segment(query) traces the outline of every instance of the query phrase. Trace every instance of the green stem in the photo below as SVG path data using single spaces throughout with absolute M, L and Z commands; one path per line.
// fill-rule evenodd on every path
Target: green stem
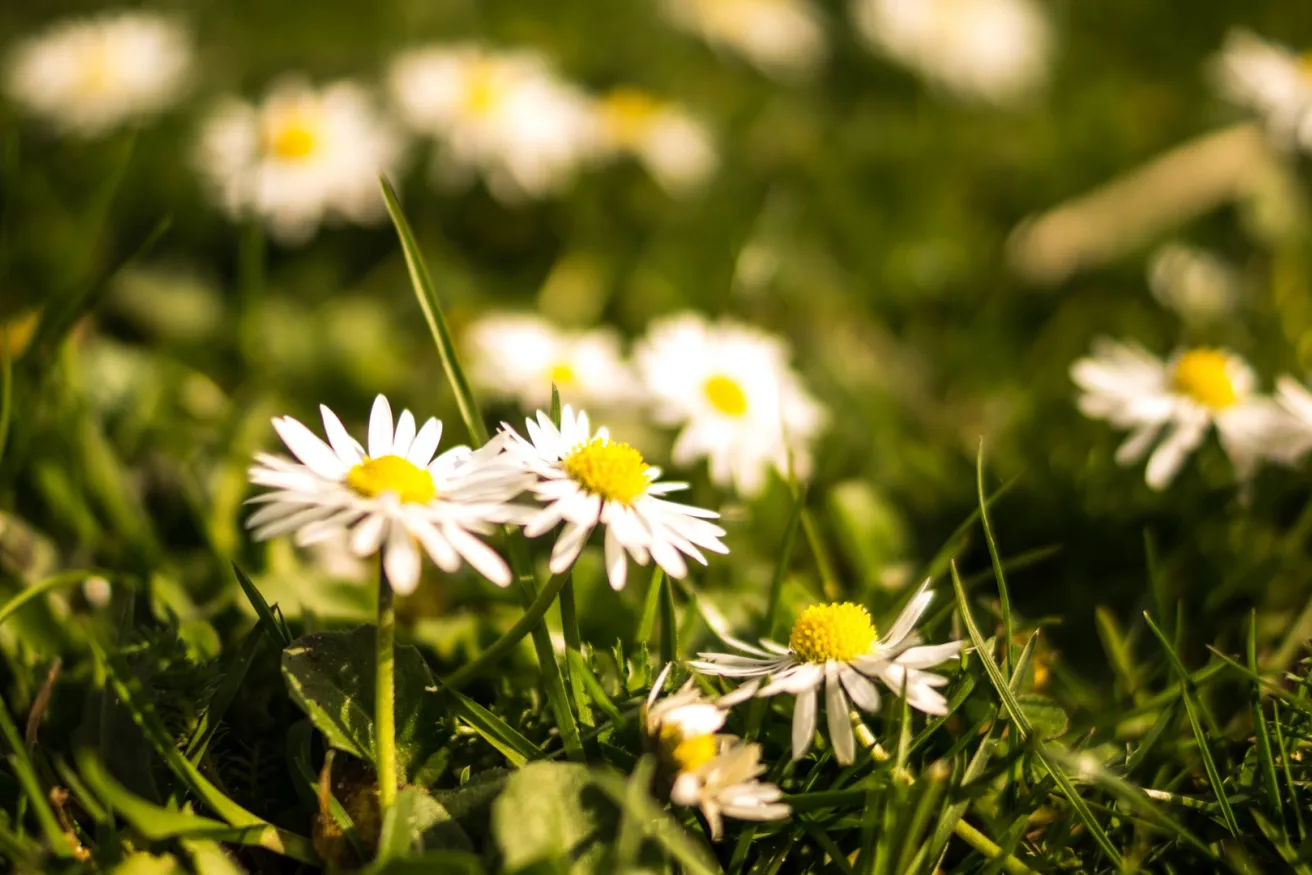
M 563 632 L 567 649 L 578 655 L 580 662 L 583 662 L 583 651 L 574 595 L 572 572 L 567 572 L 564 586 L 561 590 L 559 598 Z M 567 658 L 566 665 L 571 691 L 580 723 L 589 727 L 594 725 L 586 688 L 580 672 L 571 668 Z
M 461 687 L 515 646 L 538 625 L 569 578 L 567 574 L 553 576 L 516 623 L 474 660 L 441 680 L 443 687 L 453 689 Z
M 1009 855 L 999 846 L 962 818 L 957 820 L 954 826 L 954 833 L 973 848 L 991 860 L 1002 859 L 1002 868 L 1011 875 L 1035 875 L 1034 871 L 1014 857 Z
M 375 742 L 376 762 L 379 790 L 380 817 L 385 815 L 394 803 L 398 785 L 396 765 L 395 726 L 395 690 L 394 667 L 395 614 L 392 590 L 380 561 L 378 584 L 378 616 L 376 636 L 375 725 Z

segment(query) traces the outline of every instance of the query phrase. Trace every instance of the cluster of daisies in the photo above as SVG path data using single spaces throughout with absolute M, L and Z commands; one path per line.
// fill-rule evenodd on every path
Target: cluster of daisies
M 1274 396 L 1260 393 L 1255 372 L 1243 358 L 1227 349 L 1203 347 L 1180 349 L 1165 361 L 1137 344 L 1103 339 L 1095 343 L 1092 355 L 1074 362 L 1070 375 L 1082 392 L 1078 405 L 1085 415 L 1104 420 L 1131 433 L 1116 451 L 1116 460 L 1123 465 L 1136 464 L 1147 455 L 1146 482 L 1158 491 L 1169 485 L 1186 459 L 1214 429 L 1241 482 L 1251 478 L 1262 460 L 1290 465 L 1312 449 L 1312 393 L 1296 379 L 1285 374 L 1277 380 Z
M 1221 90 L 1231 101 L 1252 111 L 1263 121 L 1273 141 L 1283 148 L 1297 148 L 1312 153 L 1312 67 L 1306 54 L 1300 54 L 1280 44 L 1265 40 L 1247 31 L 1237 30 L 1231 33 L 1213 65 L 1215 77 Z
M 252 500 L 258 507 L 247 522 L 259 540 L 290 534 L 300 547 L 336 540 L 361 557 L 380 555 L 381 585 L 405 595 L 417 587 L 423 553 L 444 571 L 456 572 L 465 562 L 498 586 L 511 583 L 511 570 L 486 539 L 502 526 L 521 526 L 528 538 L 558 531 L 548 565 L 553 574 L 568 572 L 595 530 L 602 528 L 607 576 L 617 590 L 625 584 L 628 560 L 656 563 L 673 578 L 687 575 L 686 556 L 706 563 L 704 551 L 727 553 L 715 512 L 666 499 L 685 484 L 665 482 L 634 446 L 612 440 L 605 428 L 593 429 L 586 414 L 562 407 L 559 424 L 542 412 L 525 422 L 524 434 L 505 424 L 482 448 L 454 447 L 438 454 L 443 425 L 433 418 L 420 425 L 408 410 L 395 417 L 388 401 L 380 395 L 373 404 L 364 444 L 353 438 L 333 411 L 321 407 L 325 441 L 292 417 L 277 417 L 272 424 L 293 457 L 260 453 L 250 471 L 250 481 L 264 490 Z M 947 702 L 938 690 L 948 679 L 927 670 L 960 654 L 962 642 L 923 646 L 915 628 L 933 598 L 925 583 L 882 638 L 865 608 L 849 603 L 815 605 L 800 613 L 786 645 L 764 639 L 757 646 L 725 636 L 738 653 L 703 653 L 690 666 L 697 671 L 745 683 L 717 699 L 708 699 L 690 685 L 661 700 L 666 672 L 653 684 L 644 712 L 646 735 L 659 759 L 672 803 L 700 808 L 718 840 L 724 816 L 765 821 L 790 814 L 777 786 L 762 781 L 761 747 L 721 733 L 728 708 L 756 696 L 794 695 L 792 756 L 801 759 L 813 743 L 822 689 L 830 746 L 839 763 L 853 763 L 858 710 L 874 714 L 881 705 L 876 680 L 916 709 L 935 716 L 947 713 Z
M 608 327 L 569 332 L 529 314 L 492 314 L 472 324 L 464 336 L 471 377 L 483 391 L 518 403 L 527 409 L 547 406 L 553 384 L 566 401 L 618 413 L 645 408 L 659 424 L 678 429 L 672 452 L 673 463 L 684 468 L 706 458 L 710 481 L 750 498 L 762 492 L 772 469 L 785 478 L 806 478 L 811 466 L 811 446 L 825 423 L 825 413 L 790 366 L 790 351 L 781 339 L 748 325 L 724 319 L 713 322 L 691 312 L 655 320 L 634 346 L 631 362 L 624 357 L 619 335 Z

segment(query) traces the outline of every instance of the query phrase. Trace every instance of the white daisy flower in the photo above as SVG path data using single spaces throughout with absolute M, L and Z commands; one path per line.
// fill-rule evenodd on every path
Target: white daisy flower
M 1278 462 L 1292 463 L 1312 449 L 1312 394 L 1305 385 L 1287 374 L 1276 380 L 1276 401 L 1288 416 L 1286 423 L 1287 428 L 1272 441 L 1269 457 Z
M 5 89 L 16 102 L 62 131 L 84 137 L 97 137 L 127 122 L 157 114 L 175 101 L 184 88 L 191 61 L 191 49 L 186 32 L 175 20 L 149 13 L 121 11 L 61 22 L 41 34 L 16 45 L 5 70 Z
M 766 769 L 760 764 L 760 748 L 757 744 L 742 743 L 730 736 L 716 734 L 725 721 L 724 711 L 716 704 L 704 698 L 689 681 L 677 694 L 656 701 L 670 668 L 668 664 L 653 685 L 643 709 L 643 720 L 647 738 L 655 747 L 663 773 L 669 776 L 671 801 L 679 805 L 700 808 L 710 827 L 712 841 L 719 841 L 723 834 L 723 817 L 756 821 L 783 819 L 791 813 L 789 806 L 778 801 L 782 795 L 777 785 L 757 780 Z
M 852 14 L 859 31 L 874 50 L 914 70 L 928 80 L 962 97 L 1004 104 L 1027 98 L 1045 84 L 1050 60 L 1051 27 L 1041 7 L 1031 0 L 853 0 Z
M 579 165 L 588 158 L 595 136 L 589 100 L 582 92 L 557 77 L 543 57 L 528 51 L 494 51 L 470 44 L 421 48 L 401 55 L 390 67 L 390 90 L 403 120 L 414 130 L 439 140 L 438 174 L 457 180 L 471 173 L 482 173 L 493 195 L 508 201 L 552 193 L 571 181 Z
M 1263 119 L 1273 139 L 1283 146 L 1312 150 L 1312 65 L 1306 55 L 1301 56 L 1276 43 L 1265 40 L 1247 31 L 1233 30 L 1228 35 L 1222 50 L 1213 64 L 1213 72 L 1220 90 L 1227 99 L 1252 111 Z
M 848 764 L 854 760 L 854 738 L 849 701 L 870 714 L 880 709 L 880 695 L 871 678 L 881 681 L 893 694 L 904 695 L 909 706 L 938 717 L 947 713 L 947 700 L 935 689 L 949 683 L 947 678 L 924 670 L 957 656 L 965 644 L 959 641 L 923 647 L 914 628 L 934 597 L 926 582 L 901 613 L 885 637 L 880 638 L 866 609 L 853 603 L 818 604 L 805 609 L 795 622 L 787 647 L 765 639 L 758 647 L 742 642 L 733 642 L 745 654 L 703 653 L 690 665 L 701 672 L 749 681 L 719 702 L 727 707 L 752 697 L 788 693 L 796 696 L 792 732 L 792 759 L 800 759 L 808 750 L 817 726 L 818 693 L 823 686 L 829 738 L 838 762 Z
M 368 91 L 353 82 L 341 81 L 316 89 L 301 79 L 286 79 L 274 85 L 259 106 L 233 100 L 217 109 L 203 126 L 197 162 L 224 209 L 234 216 L 256 215 L 265 221 L 276 238 L 289 243 L 301 242 L 313 235 L 323 221 L 368 224 L 381 220 L 386 215 L 378 184 L 379 175 L 394 172 L 403 156 L 403 141 L 395 127 L 382 115 Z
M 1148 267 L 1149 284 L 1153 295 L 1161 304 L 1177 312 L 1189 322 L 1209 322 L 1218 320 L 1234 312 L 1238 305 L 1241 291 L 1241 280 L 1236 270 L 1221 258 L 1204 249 L 1174 242 L 1163 245 L 1153 254 Z
M 633 88 L 616 88 L 597 101 L 599 151 L 604 155 L 631 154 L 640 160 L 659 184 L 673 194 L 701 186 L 715 170 L 718 162 L 713 139 L 705 126 L 680 106 Z
M 643 566 L 652 558 L 671 578 L 682 578 L 688 574 L 684 554 L 706 565 L 703 549 L 726 554 L 729 549 L 719 540 L 726 532 L 707 520 L 718 518 L 719 513 L 666 500 L 661 496 L 688 487 L 685 483 L 657 482 L 661 469 L 647 465 L 640 453 L 630 445 L 612 440 L 604 427 L 593 432 L 586 413 L 563 406 L 559 430 L 543 412 L 526 422 L 527 440 L 503 423 L 503 431 L 510 438 L 505 451 L 541 478 L 531 489 L 547 505 L 525 521 L 524 532 L 528 537 L 539 537 L 563 520 L 564 526 L 552 550 L 548 568 L 554 574 L 563 573 L 573 564 L 596 525 L 605 527 L 605 562 L 610 586 L 619 591 L 626 583 L 627 555 Z
M 721 48 L 740 54 L 764 73 L 781 79 L 808 73 L 820 64 L 826 53 L 825 36 L 819 12 L 806 0 L 663 0 L 664 11 L 671 24 L 702 39 L 715 48 Z
M 788 365 L 789 352 L 781 340 L 757 329 L 725 320 L 712 324 L 696 314 L 684 314 L 655 322 L 633 353 L 641 376 L 654 401 L 656 418 L 667 425 L 682 426 L 673 450 L 673 462 L 684 467 L 705 456 L 712 481 L 721 486 L 733 485 L 740 494 L 753 497 L 763 490 L 771 466 L 786 477 L 791 467 L 802 478 L 810 469 L 810 445 L 824 424 L 825 414 Z
M 1104 419 L 1119 428 L 1132 430 L 1129 437 L 1116 452 L 1117 463 L 1133 465 L 1156 444 L 1147 462 L 1146 481 L 1151 488 L 1161 490 L 1171 482 L 1186 457 L 1200 444 L 1213 426 L 1241 481 L 1250 478 L 1261 458 L 1270 454 L 1275 437 L 1287 430 L 1287 416 L 1273 400 L 1256 394 L 1256 375 L 1244 360 L 1227 350 L 1207 348 L 1184 349 L 1165 362 L 1139 346 L 1105 339 L 1094 342 L 1093 355 L 1073 363 L 1071 377 L 1084 393 L 1079 400 L 1080 410 L 1090 418 Z
M 297 420 L 286 416 L 273 419 L 274 428 L 296 458 L 259 453 L 249 475 L 252 483 L 272 490 L 251 500 L 263 505 L 247 522 L 258 541 L 293 533 L 296 545 L 306 547 L 331 539 L 346 539 L 353 554 L 363 558 L 383 551 L 383 568 L 394 591 L 403 595 L 413 592 L 420 577 L 420 546 L 443 571 L 455 572 L 464 560 L 498 586 L 507 586 L 512 578 L 504 561 L 473 534 L 491 533 L 494 523 L 519 522 L 523 511 L 508 502 L 533 482 L 520 466 L 501 454 L 505 440 L 499 437 L 475 452 L 459 446 L 434 457 L 442 432 L 442 423 L 431 418 L 417 429 L 415 417 L 406 409 L 395 421 L 388 400 L 380 395 L 374 403 L 368 429 L 367 448 L 351 438 L 336 415 L 324 405 L 320 408 L 328 440 L 327 444 Z
M 468 328 L 463 338 L 469 353 L 470 377 L 479 387 L 490 392 L 515 399 L 526 408 L 540 408 L 550 405 L 552 383 L 557 386 L 563 399 L 574 403 L 605 406 L 621 404 L 636 394 L 636 379 L 622 356 L 620 337 L 612 329 L 600 328 L 584 331 L 564 331 L 535 315 L 502 313 L 484 316 Z

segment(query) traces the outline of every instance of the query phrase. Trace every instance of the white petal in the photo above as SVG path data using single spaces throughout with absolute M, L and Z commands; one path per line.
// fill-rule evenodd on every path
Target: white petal
M 1149 458 L 1145 476 L 1149 486 L 1156 490 L 1164 489 L 1175 476 L 1186 457 L 1201 442 L 1208 424 L 1206 416 L 1195 416 L 1177 421 L 1166 437 Z
M 792 761 L 801 760 L 808 750 L 814 735 L 817 719 L 817 692 L 812 689 L 796 696 L 792 727 Z
M 604 542 L 605 560 L 608 579 L 612 588 L 617 591 L 624 589 L 626 581 L 628 562 L 628 557 L 613 529 L 607 528 Z
M 362 460 L 362 455 L 357 442 L 351 437 L 334 412 L 324 405 L 320 405 L 321 415 L 329 443 L 343 464 L 349 468 L 359 464 Z
M 965 646 L 965 641 L 955 641 L 938 645 L 914 647 L 904 651 L 895 659 L 897 663 L 909 668 L 921 669 L 928 668 L 938 665 L 960 653 Z
M 429 522 L 421 520 L 409 523 L 411 532 L 419 540 L 421 545 L 439 568 L 448 573 L 453 573 L 459 569 L 461 563 L 459 555 L 441 532 Z
M 581 551 L 594 526 L 567 524 L 556 541 L 549 562 L 549 570 L 554 574 L 562 574 L 571 567 Z
M 926 580 L 901 613 L 885 637 L 880 643 L 886 647 L 895 647 L 903 641 L 914 629 L 920 618 L 933 600 L 933 593 L 927 589 L 931 580 Z
M 860 673 L 846 665 L 840 669 L 840 677 L 844 687 L 856 706 L 869 713 L 875 713 L 879 710 L 880 702 L 880 695 L 876 686 Z
M 407 457 L 416 432 L 416 425 L 414 415 L 408 410 L 403 410 L 397 421 L 393 437 L 391 453 L 402 458 Z
M 407 455 L 408 461 L 420 468 L 425 468 L 429 465 L 440 442 L 442 431 L 442 424 L 438 419 L 430 418 L 419 431 L 411 444 Z
M 826 714 L 830 740 L 837 760 L 840 764 L 847 765 L 854 761 L 854 738 L 853 729 L 848 714 L 847 703 L 839 677 L 838 664 L 832 660 L 825 665 Z
M 368 454 L 372 459 L 391 454 L 393 435 L 393 424 L 391 408 L 385 396 L 380 394 L 376 398 L 371 413 L 368 431 Z
M 346 473 L 346 467 L 336 453 L 324 442 L 298 421 L 290 417 L 280 417 L 273 420 L 274 428 L 292 453 L 312 471 L 322 477 L 339 481 Z
M 450 525 L 443 528 L 443 532 L 455 548 L 471 566 L 491 582 L 498 586 L 505 587 L 511 583 L 512 577 L 510 570 L 500 556 L 484 543 L 457 526 Z
M 403 595 L 413 593 L 417 586 L 420 574 L 420 552 L 405 527 L 394 522 L 390 527 L 390 535 L 387 541 L 383 563 L 388 583 L 396 594 Z
M 378 513 L 371 513 L 358 523 L 351 533 L 350 544 L 351 552 L 360 557 L 365 557 L 376 553 L 380 548 L 385 532 L 386 517 Z

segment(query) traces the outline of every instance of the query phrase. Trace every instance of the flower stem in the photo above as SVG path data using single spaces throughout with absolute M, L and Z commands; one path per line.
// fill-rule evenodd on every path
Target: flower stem
M 375 739 L 376 766 L 379 788 L 380 816 L 384 816 L 394 803 L 398 786 L 396 762 L 395 727 L 395 693 L 394 660 L 395 616 L 392 590 L 380 560 L 378 583 L 378 617 L 376 631 Z

